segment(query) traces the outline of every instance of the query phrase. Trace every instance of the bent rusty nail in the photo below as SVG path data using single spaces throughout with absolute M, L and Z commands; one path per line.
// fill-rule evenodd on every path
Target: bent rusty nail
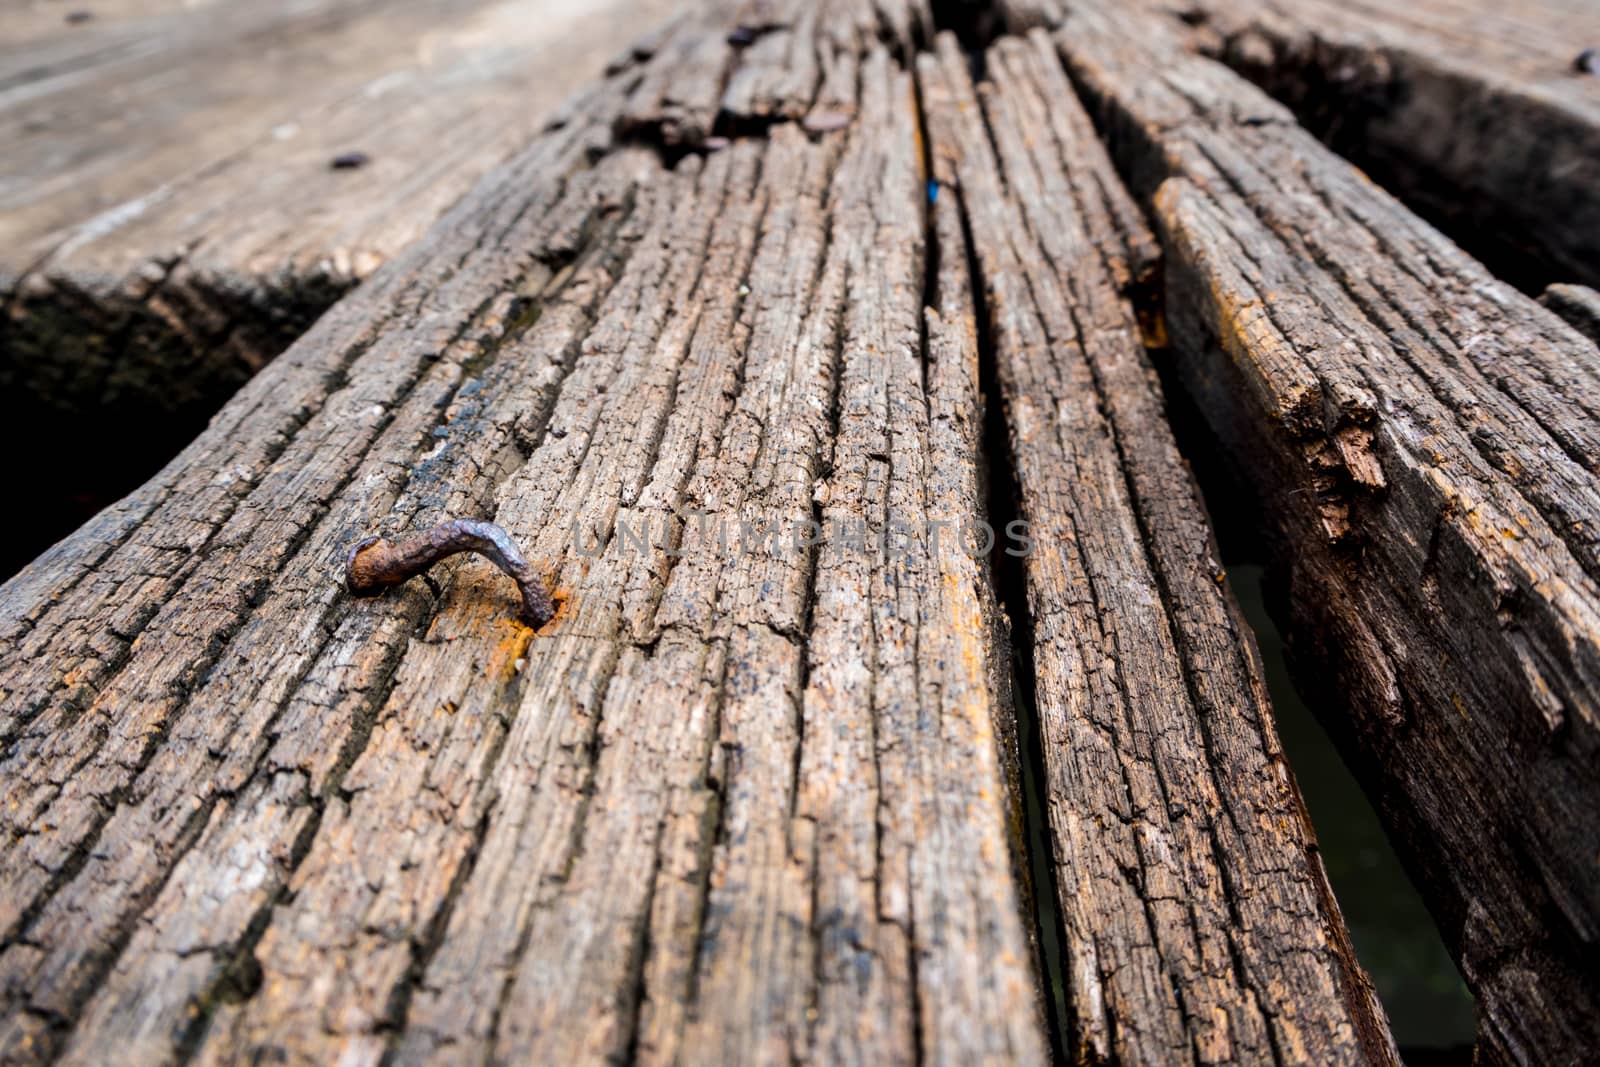
M 364 538 L 351 547 L 346 558 L 346 581 L 349 591 L 355 596 L 375 596 L 424 572 L 441 560 L 464 551 L 482 555 L 515 581 L 521 595 L 520 620 L 533 628 L 541 627 L 554 616 L 554 608 L 545 581 L 526 560 L 508 533 L 496 524 L 459 518 L 393 541 L 375 535 Z

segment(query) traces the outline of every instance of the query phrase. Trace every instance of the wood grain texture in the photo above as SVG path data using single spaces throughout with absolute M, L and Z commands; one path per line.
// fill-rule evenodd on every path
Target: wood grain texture
M 989 474 L 982 381 L 996 372 L 1032 543 L 1026 619 L 1046 761 L 1055 879 L 1071 967 L 1064 1032 L 1076 1053 L 1131 1062 L 1392 1062 L 1387 1026 L 1353 957 L 1271 725 L 1253 644 L 1227 591 L 1194 486 L 1175 451 L 1127 294 L 1154 277 L 1156 245 L 1040 40 L 998 44 L 980 92 L 951 48 L 910 63 L 935 23 L 927 7 L 836 0 L 821 6 L 752 5 L 684 21 L 628 53 L 540 134 L 251 381 L 172 465 L 0 587 L 0 1057 L 21 1062 L 1044 1062 L 1049 1037 L 1025 858 L 1007 626 L 988 558 L 963 536 L 986 514 Z M 483 561 L 461 557 L 382 599 L 349 598 L 340 569 L 355 539 L 422 528 L 448 516 L 493 519 L 557 575 L 558 616 L 537 633 L 515 622 L 515 588 Z
M 1353 957 L 1277 738 L 1254 644 L 1231 598 L 1197 490 L 1165 424 L 1164 404 L 1127 294 L 1154 267 L 1154 240 L 1124 192 L 1046 37 L 997 43 L 986 56 L 988 81 L 975 93 L 952 38 L 919 66 L 940 176 L 967 212 L 985 291 L 1021 505 L 1036 544 L 1025 562 L 1056 886 L 1063 919 L 1073 1060 L 1077 1062 L 1398 1063 L 1372 988 Z
M 953 550 L 877 548 L 877 533 L 980 512 L 978 358 L 964 255 L 927 277 L 926 191 L 912 83 L 870 34 L 853 43 L 849 126 L 810 138 L 791 122 L 702 157 L 629 144 L 642 89 L 665 72 L 651 58 L 623 66 L 247 386 L 195 445 L 150 483 L 6 585 L 3 920 L 6 1060 L 377 1062 L 784 1059 L 1039 1062 L 1046 1057 L 1033 950 L 1016 859 L 1015 757 L 997 616 L 984 562 Z M 537 635 L 518 625 L 506 579 L 474 560 L 450 566 L 438 600 L 419 582 L 386 599 L 350 600 L 339 582 L 344 548 L 367 530 L 410 530 L 450 514 L 494 518 L 560 573 L 561 614 Z M 796 526 L 816 521 L 862 529 L 861 546 L 793 547 Z M 699 47 L 661 50 L 694 70 Z M 697 32 L 725 41 L 726 22 Z
M 1333 679 L 1313 691 L 1372 793 L 1478 998 L 1481 1055 L 1491 1062 L 1574 1062 L 1596 1047 L 1600 837 L 1590 813 L 1600 801 L 1600 540 L 1599 356 L 1592 341 L 1485 270 L 1318 143 L 1283 108 L 1219 64 L 1190 54 L 1166 24 L 1118 6 L 1076 3 L 1054 38 L 1138 192 L 1150 199 L 1167 259 L 1166 306 L 1181 374 L 1262 503 L 1284 578 L 1291 647 L 1307 678 Z

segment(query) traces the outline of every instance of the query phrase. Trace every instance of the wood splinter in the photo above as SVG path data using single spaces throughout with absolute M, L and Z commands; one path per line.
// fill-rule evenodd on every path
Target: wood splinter
M 554 616 L 554 607 L 544 578 L 530 565 L 508 533 L 494 523 L 458 518 L 394 541 L 378 536 L 368 536 L 351 547 L 347 556 L 347 587 L 354 596 L 375 596 L 429 570 L 433 565 L 450 556 L 466 551 L 482 555 L 515 581 L 521 594 L 520 621 L 537 630 Z

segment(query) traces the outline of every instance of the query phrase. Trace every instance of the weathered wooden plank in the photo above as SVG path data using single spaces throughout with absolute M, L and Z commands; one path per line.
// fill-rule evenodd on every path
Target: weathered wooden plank
M 524 0 L 321 0 L 292 4 L 121 0 L 92 6 L 94 20 L 67 26 L 58 6 L 28 3 L 0 23 L 0 236 L 0 418 L 35 447 L 39 460 L 20 470 L 16 491 L 34 502 L 35 535 L 0 553 L 0 573 L 10 576 L 33 555 L 145 479 L 185 446 L 241 383 L 301 334 L 341 294 L 419 236 L 486 171 L 528 143 L 563 97 L 600 72 L 621 41 L 671 13 L 664 1 L 535 4 Z M 120 445 L 106 450 L 78 430 L 85 415 Z M 360 168 L 333 169 L 330 162 L 355 151 L 368 159 Z
M 1284 109 L 1217 63 L 1190 55 L 1165 25 L 1120 7 L 1076 3 L 1054 38 L 1140 194 L 1151 198 L 1167 258 L 1166 299 L 1181 374 L 1258 494 L 1284 577 L 1291 644 L 1320 700 L 1428 896 L 1479 1004 L 1482 1054 L 1497 1063 L 1581 1060 L 1596 1045 L 1600 837 L 1595 824 L 1600 678 L 1600 423 L 1595 418 L 1600 359 L 1592 342 L 1500 281 L 1311 138 Z
M 1374 174 L 1390 191 L 1442 220 L 1453 233 L 1535 285 L 1564 280 L 1600 285 L 1600 208 L 1592 191 L 1600 182 L 1600 79 L 1577 68 L 1578 54 L 1600 41 L 1600 9 L 1568 0 L 1536 0 L 1509 5 L 1482 0 L 1421 0 L 1403 5 L 1363 0 L 1155 0 L 1181 18 L 1194 45 L 1230 64 L 1290 106 L 1304 125 Z
M 267 368 L 163 474 L 4 586 L 6 702 L 3 989 L 7 1059 L 148 1062 L 279 1057 L 300 1061 L 668 1058 L 773 1053 L 894 1061 L 1045 1058 L 1034 957 L 1013 848 L 1019 808 L 998 621 L 983 560 L 916 542 L 904 554 L 876 546 L 875 533 L 980 513 L 978 357 L 964 256 L 951 256 L 929 281 L 921 149 L 911 77 L 875 45 L 850 67 L 847 127 L 810 136 L 790 122 L 706 156 L 665 154 L 618 139 L 642 72 L 624 67 Z M 538 635 L 513 622 L 501 577 L 473 563 L 449 565 L 440 599 L 419 584 L 378 600 L 351 600 L 338 583 L 343 549 L 367 529 L 404 530 L 458 514 L 493 517 L 559 570 L 562 614 Z M 793 547 L 795 526 L 815 521 L 866 525 L 865 546 Z M 744 548 L 737 539 L 774 521 L 784 540 Z M 716 543 L 716 519 L 733 524 L 732 548 Z
M 115 401 L 170 411 L 218 401 L 293 339 L 342 292 L 415 239 L 484 173 L 527 142 L 561 98 L 598 73 L 616 47 L 619 26 L 667 17 L 667 5 L 535 5 L 508 0 L 407 0 L 399 5 L 339 0 L 289 6 L 230 2 L 201 7 L 148 3 L 133 15 L 62 27 L 46 39 L 16 42 L 0 61 L 0 134 L 11 147 L 0 173 L 0 297 L 10 305 L 0 347 L 0 380 L 58 411 Z M 359 169 L 332 169 L 331 160 L 356 150 L 370 159 Z
M 988 82 L 974 95 L 963 58 L 949 38 L 919 68 L 941 180 L 967 212 L 985 288 L 1022 508 L 1036 545 L 1025 562 L 1058 899 L 1064 920 L 1072 1056 L 1091 1062 L 1397 1063 L 1382 1011 L 1350 948 L 1274 729 L 1254 644 L 1228 591 L 1199 495 L 1164 421 L 1164 406 L 1127 293 L 1152 260 L 1154 242 L 1123 191 L 1043 34 L 1000 42 L 987 53 Z

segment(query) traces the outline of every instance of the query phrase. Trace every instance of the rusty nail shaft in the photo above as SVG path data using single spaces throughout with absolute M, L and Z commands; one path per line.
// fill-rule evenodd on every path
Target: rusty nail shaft
M 463 552 L 481 554 L 516 582 L 521 596 L 520 620 L 536 629 L 553 618 L 554 608 L 544 580 L 526 560 L 505 529 L 489 522 L 461 519 L 442 523 L 429 529 L 393 541 L 377 536 L 366 537 L 352 546 L 347 556 L 347 588 L 356 596 L 373 596 L 423 573 L 444 558 Z

